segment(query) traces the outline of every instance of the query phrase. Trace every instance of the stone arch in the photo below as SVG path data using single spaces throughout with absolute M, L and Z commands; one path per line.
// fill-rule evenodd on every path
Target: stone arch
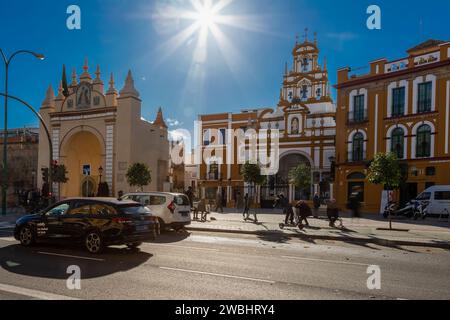
M 99 141 L 101 145 L 103 151 L 102 155 L 104 155 L 106 148 L 105 138 L 104 137 L 99 130 L 91 126 L 83 125 L 79 126 L 77 126 L 68 131 L 61 140 L 59 147 L 61 157 L 63 157 L 64 145 L 75 135 L 80 132 L 86 131 L 91 133 L 95 135 Z
M 296 155 L 294 154 L 300 155 L 304 157 L 308 160 L 311 167 L 312 168 L 314 168 L 314 162 L 311 156 L 305 152 L 304 152 L 300 150 L 289 150 L 291 151 L 286 151 L 281 154 L 280 155 L 279 160 L 280 158 L 280 161 L 287 156 L 292 155 Z
M 82 185 L 87 181 L 91 184 L 90 193 L 89 195 L 96 194 L 100 180 L 99 167 L 105 167 L 105 145 L 103 137 L 96 129 L 86 126 L 80 126 L 73 129 L 66 134 L 62 140 L 60 147 L 61 162 L 67 167 L 69 182 L 61 186 L 61 197 L 74 197 L 83 195 Z M 84 170 L 87 166 L 90 170 L 89 176 L 84 175 Z

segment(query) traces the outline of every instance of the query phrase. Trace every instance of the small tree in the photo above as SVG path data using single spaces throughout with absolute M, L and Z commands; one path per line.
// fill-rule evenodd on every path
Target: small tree
M 261 175 L 261 169 L 259 165 L 257 164 L 251 164 L 250 162 L 246 162 L 242 167 L 241 170 L 241 174 L 243 178 L 244 182 L 248 183 L 252 188 L 253 191 L 256 186 L 256 185 L 260 185 L 264 184 L 266 180 L 265 176 Z
M 383 185 L 385 190 L 395 190 L 400 188 L 402 181 L 402 174 L 400 165 L 397 156 L 393 153 L 384 154 L 380 153 L 381 154 L 377 154 L 375 158 L 371 164 L 369 170 L 368 178 L 369 182 L 375 184 L 379 185 Z
M 142 192 L 144 187 L 145 186 L 149 185 L 152 181 L 151 174 L 151 172 L 149 168 L 146 164 L 140 163 L 136 163 L 132 165 L 131 165 L 128 170 L 126 175 L 128 183 L 131 187 L 139 187 Z
M 391 191 L 399 189 L 404 179 L 402 173 L 401 167 L 397 157 L 394 153 L 383 154 L 381 153 L 377 154 L 375 158 L 371 164 L 369 169 L 368 180 L 371 183 L 378 185 L 383 185 L 384 189 Z M 391 212 L 389 212 L 389 227 L 392 231 L 392 221 Z
M 290 183 L 294 185 L 298 189 L 302 190 L 310 188 L 311 184 L 311 167 L 304 163 L 300 163 L 298 166 L 290 170 L 289 175 L 289 179 Z

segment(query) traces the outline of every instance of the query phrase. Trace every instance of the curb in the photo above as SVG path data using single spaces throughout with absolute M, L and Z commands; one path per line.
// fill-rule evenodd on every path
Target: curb
M 283 233 L 283 235 L 299 239 L 316 240 L 326 240 L 355 243 L 371 243 L 389 247 L 404 246 L 417 246 L 435 248 L 450 249 L 450 242 L 447 241 L 437 242 L 409 241 L 405 240 L 392 240 L 380 238 L 359 238 L 347 237 L 349 238 L 342 237 L 322 235 L 291 234 Z M 267 235 L 280 236 L 280 232 L 272 231 L 251 231 L 241 230 L 221 229 L 217 229 L 197 227 L 186 227 L 186 230 L 190 231 L 209 232 L 232 234 L 257 235 L 255 236 Z

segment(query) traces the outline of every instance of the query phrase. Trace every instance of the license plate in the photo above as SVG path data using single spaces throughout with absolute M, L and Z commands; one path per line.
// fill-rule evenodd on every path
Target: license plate
M 148 230 L 148 226 L 147 225 L 144 225 L 140 226 L 136 226 L 136 231 L 139 232 L 147 231 Z
M 180 214 L 184 217 L 190 216 L 189 215 L 190 212 L 184 211 L 186 212 L 180 212 Z

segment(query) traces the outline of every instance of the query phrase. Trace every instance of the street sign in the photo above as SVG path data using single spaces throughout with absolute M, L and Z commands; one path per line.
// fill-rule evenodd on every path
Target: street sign
M 91 175 L 91 166 L 89 165 L 84 165 L 83 168 L 83 175 L 86 176 L 86 177 Z

